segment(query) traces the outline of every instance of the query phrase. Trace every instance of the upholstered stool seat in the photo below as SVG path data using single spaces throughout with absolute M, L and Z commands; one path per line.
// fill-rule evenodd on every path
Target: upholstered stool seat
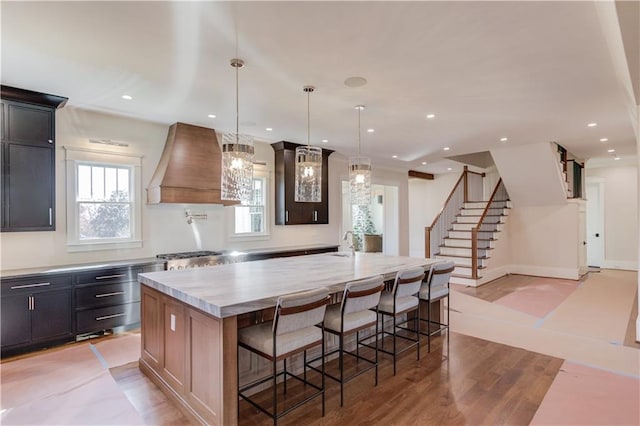
M 373 337 L 377 336 L 377 307 L 384 284 L 382 276 L 375 277 L 347 283 L 340 304 L 335 304 L 328 307 L 325 314 L 324 325 L 326 332 L 338 336 L 339 344 L 337 349 L 325 354 L 326 358 L 335 353 L 339 353 L 339 376 L 333 375 L 325 371 L 326 376 L 340 383 L 340 405 L 344 405 L 344 384 L 371 369 L 375 368 L 375 385 L 378 381 L 378 358 L 377 345 L 373 346 L 375 353 L 374 359 L 361 356 L 359 350 L 361 344 L 359 332 L 368 328 L 376 327 Z M 353 357 L 358 361 L 365 361 L 368 365 L 364 368 L 360 368 L 345 378 L 344 360 L 345 354 Z M 345 350 L 344 336 L 356 333 L 355 343 L 356 347 L 355 352 Z M 318 360 L 317 358 L 309 362 L 310 364 Z M 310 365 L 310 368 L 318 369 Z M 362 340 L 367 340 L 370 336 Z
M 420 289 L 419 296 L 421 304 L 426 304 L 427 310 L 427 317 L 421 320 L 427 324 L 427 331 L 421 333 L 427 336 L 428 353 L 431 351 L 431 336 L 441 333 L 446 330 L 447 334 L 447 351 L 450 343 L 449 332 L 449 326 L 450 314 L 449 303 L 450 287 L 449 283 L 451 275 L 455 267 L 454 262 L 448 262 L 443 262 L 432 265 L 427 278 L 423 283 Z M 431 307 L 432 303 L 443 299 L 447 298 L 446 315 L 447 317 L 446 322 L 436 321 L 431 318 Z
M 323 320 L 327 305 L 329 301 L 328 289 L 322 288 L 279 297 L 277 302 L 273 321 L 263 323 L 240 329 L 238 333 L 238 342 L 239 346 L 272 361 L 272 375 L 240 388 L 238 394 L 242 398 L 271 417 L 276 426 L 278 418 L 318 396 L 322 396 L 322 414 L 324 417 L 325 401 L 324 387 L 325 381 L 323 373 L 321 377 L 321 386 L 308 381 L 306 375 L 306 350 L 317 345 L 321 345 L 322 363 L 320 371 L 324 373 L 324 333 Z M 288 377 L 297 379 L 305 385 L 314 388 L 314 392 L 292 406 L 284 410 L 278 411 L 277 385 L 277 379 L 280 375 L 284 376 L 284 393 L 286 394 Z M 272 381 L 272 411 L 261 405 L 245 392 L 268 381 Z M 304 376 L 300 377 L 287 371 L 287 358 L 303 351 L 305 360 L 303 367 Z M 283 360 L 283 369 L 282 373 L 277 373 L 277 364 L 279 360 Z

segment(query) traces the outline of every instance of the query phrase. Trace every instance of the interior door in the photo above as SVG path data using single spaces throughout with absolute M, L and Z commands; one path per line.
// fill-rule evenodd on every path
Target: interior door
M 589 266 L 596 267 L 601 267 L 604 261 L 604 184 L 601 182 L 587 182 L 586 188 L 587 202 L 586 223 L 587 221 L 587 262 Z

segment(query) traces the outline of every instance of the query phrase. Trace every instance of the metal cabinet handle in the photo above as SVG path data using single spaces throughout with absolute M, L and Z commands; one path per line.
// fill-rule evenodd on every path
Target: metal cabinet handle
M 287 209 L 285 212 L 285 222 L 288 222 L 289 220 L 289 214 Z
M 127 275 L 125 274 L 117 274 L 113 275 L 99 276 L 95 277 L 96 280 L 108 279 L 113 278 L 119 278 L 124 277 Z
M 96 298 L 108 297 L 118 295 L 124 294 L 126 292 L 122 291 L 118 291 L 118 292 L 105 293 L 101 294 L 96 294 L 95 297 Z
M 34 296 L 30 296 L 31 300 L 31 309 L 32 311 L 35 310 L 35 298 Z
M 126 314 L 124 313 L 121 313 L 117 314 L 109 315 L 98 317 L 96 317 L 95 320 L 98 321 L 114 318 L 123 316 Z
M 52 208 L 49 208 L 49 225 L 51 226 L 53 225 L 52 218 Z
M 12 286 L 11 289 L 33 288 L 36 287 L 42 287 L 51 285 L 50 281 L 45 283 L 41 283 L 31 284 L 20 285 Z
M 31 311 L 33 310 L 33 304 L 34 306 L 33 300 L 33 296 L 29 296 L 28 299 L 28 310 Z
M 318 214 L 317 210 L 314 210 L 314 219 L 312 220 L 317 221 L 318 219 Z
M 53 140 L 52 139 L 48 139 L 48 143 L 51 144 L 53 144 Z

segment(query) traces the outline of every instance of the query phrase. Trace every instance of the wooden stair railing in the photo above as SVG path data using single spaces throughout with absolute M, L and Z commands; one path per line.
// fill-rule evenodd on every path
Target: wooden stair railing
M 494 204 L 494 203 L 508 201 L 509 197 L 501 178 L 500 177 L 488 202 L 478 222 L 476 227 L 472 228 L 471 233 L 471 247 L 472 263 L 471 267 L 472 271 L 472 278 L 477 280 L 478 276 L 478 233 L 486 218 L 488 213 Z
M 430 226 L 425 227 L 425 257 L 428 258 L 435 254 L 433 248 L 438 246 L 443 243 L 448 228 L 451 224 L 453 219 L 458 213 L 464 203 L 472 201 L 481 201 L 483 189 L 482 180 L 486 174 L 470 171 L 466 165 L 463 171 L 446 200 L 442 208 Z

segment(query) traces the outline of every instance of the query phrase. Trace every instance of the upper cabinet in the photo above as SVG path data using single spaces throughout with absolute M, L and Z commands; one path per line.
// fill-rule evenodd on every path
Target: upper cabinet
M 272 144 L 275 154 L 275 225 L 324 224 L 329 224 L 328 179 L 328 157 L 334 151 L 323 149 L 322 171 L 321 202 L 317 203 L 303 203 L 294 201 L 295 181 L 295 150 L 300 144 L 283 141 Z
M 0 211 L 0 223 L 2 231 L 42 231 L 55 230 L 55 111 L 66 103 L 67 98 L 14 88 L 2 85 L 0 96 L 0 134 L 1 138 L 0 161 L 2 177 L 2 207 Z

